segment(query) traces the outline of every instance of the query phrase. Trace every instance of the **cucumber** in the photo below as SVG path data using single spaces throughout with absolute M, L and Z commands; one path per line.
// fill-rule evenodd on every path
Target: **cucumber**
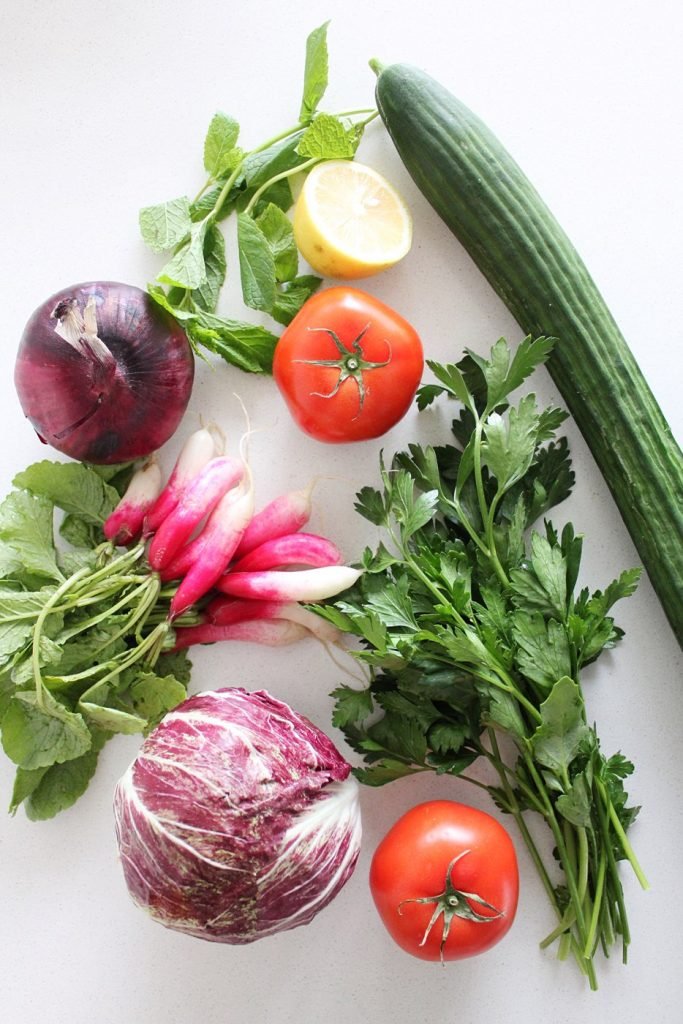
M 610 489 L 679 643 L 683 646 L 683 455 L 646 381 L 597 288 L 571 242 L 516 162 L 482 121 L 437 82 L 418 69 L 402 64 L 385 67 L 370 61 L 377 74 L 376 99 L 380 115 L 408 172 L 428 201 L 460 241 L 516 319 L 524 334 L 552 336 L 558 340 L 547 366 L 568 407 L 583 434 Z

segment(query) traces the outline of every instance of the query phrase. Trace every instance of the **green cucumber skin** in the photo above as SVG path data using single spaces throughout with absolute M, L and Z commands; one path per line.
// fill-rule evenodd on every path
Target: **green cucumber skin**
M 586 440 L 614 498 L 678 640 L 683 647 L 683 455 L 645 379 L 580 256 L 523 172 L 485 124 L 443 87 L 420 70 L 407 65 L 394 65 L 381 69 L 375 94 L 380 114 L 402 160 L 419 189 L 469 253 L 526 334 L 552 336 L 558 339 L 547 367 Z

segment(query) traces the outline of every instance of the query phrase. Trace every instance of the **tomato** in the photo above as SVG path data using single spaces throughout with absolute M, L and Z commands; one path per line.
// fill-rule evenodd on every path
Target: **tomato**
M 389 933 L 402 949 L 416 957 L 426 960 L 455 960 L 481 953 L 495 945 L 511 928 L 517 908 L 519 883 L 516 853 L 509 834 L 495 819 L 480 810 L 450 801 L 431 801 L 412 808 L 395 823 L 378 846 L 371 863 L 370 886 L 374 902 Z
M 423 367 L 423 349 L 415 329 L 395 311 L 369 294 L 350 287 L 334 287 L 318 293 L 308 300 L 281 336 L 275 349 L 273 371 L 275 380 L 295 421 L 307 433 L 320 441 L 338 443 L 366 440 L 382 435 L 403 417 L 409 408 L 421 378 Z

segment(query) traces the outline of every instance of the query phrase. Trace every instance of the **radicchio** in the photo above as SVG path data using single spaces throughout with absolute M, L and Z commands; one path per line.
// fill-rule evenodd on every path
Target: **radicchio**
M 358 788 L 347 764 L 329 738 L 304 717 L 263 690 L 250 693 L 238 687 L 207 692 L 192 697 L 175 708 L 145 740 L 139 755 L 117 785 L 115 797 L 116 830 L 125 878 L 133 900 L 164 926 L 212 941 L 241 944 L 310 922 L 337 894 L 354 870 L 360 847 L 361 829 Z

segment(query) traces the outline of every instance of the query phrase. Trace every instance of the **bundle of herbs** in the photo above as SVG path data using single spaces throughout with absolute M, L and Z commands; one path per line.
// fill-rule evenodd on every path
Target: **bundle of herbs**
M 388 542 L 362 555 L 365 572 L 353 589 L 318 612 L 362 642 L 353 655 L 370 669 L 368 689 L 337 688 L 334 721 L 366 763 L 356 773 L 365 784 L 378 786 L 419 771 L 453 775 L 487 790 L 500 809 L 513 815 L 559 921 L 542 946 L 558 941 L 559 958 L 574 957 L 593 989 L 597 986 L 594 956 L 600 947 L 606 955 L 620 935 L 624 961 L 630 937 L 618 862 L 627 858 L 643 887 L 648 886 L 626 835 L 638 809 L 629 805 L 623 781 L 634 766 L 619 753 L 606 758 L 587 715 L 580 672 L 623 636 L 610 614 L 614 602 L 634 592 L 640 570 L 626 570 L 602 592 L 576 591 L 582 543 L 570 523 L 559 533 L 547 519 L 542 528 L 530 529 L 548 510 L 569 496 L 574 480 L 566 438 L 555 436 L 567 413 L 554 407 L 539 409 L 532 393 L 513 404 L 509 396 L 552 351 L 551 339 L 524 340 L 512 356 L 506 341 L 499 339 L 486 360 L 471 351 L 456 365 L 429 364 L 439 383 L 422 386 L 417 401 L 422 409 L 444 394 L 464 407 L 452 427 L 456 443 L 437 447 L 413 445 L 395 457 L 390 470 L 381 464 L 382 489 L 365 487 L 358 493 L 357 511 L 386 532 Z M 554 864 L 547 863 L 524 818 L 527 811 L 541 815 L 552 832 Z M 493 773 L 467 774 L 472 763 L 483 757 Z

